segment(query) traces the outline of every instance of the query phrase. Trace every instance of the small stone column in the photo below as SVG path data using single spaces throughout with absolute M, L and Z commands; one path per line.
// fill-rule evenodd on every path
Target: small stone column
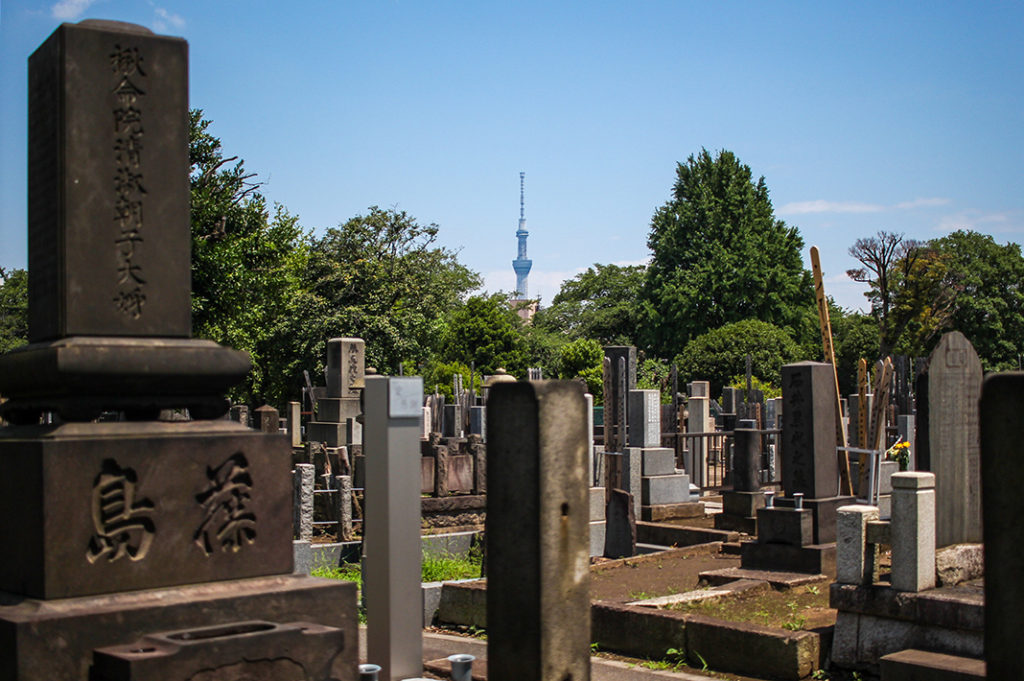
M 935 475 L 931 473 L 915 472 L 905 472 L 892 475 L 892 514 L 891 526 L 892 558 L 891 584 L 893 588 L 902 591 L 918 592 L 935 586 L 935 524 L 936 520 L 935 499 Z
M 293 474 L 293 522 L 295 538 L 307 541 L 311 539 L 313 526 L 314 493 L 315 465 L 301 463 L 296 465 Z
M 867 532 L 868 522 L 879 520 L 879 508 L 867 505 L 850 505 L 841 507 L 837 511 L 837 537 L 836 582 L 847 584 L 872 584 L 877 573 L 878 561 L 878 553 L 876 545 L 867 543 Z
M 287 430 L 292 448 L 298 448 L 302 447 L 301 419 L 301 406 L 299 402 L 288 402 Z
M 259 430 L 264 433 L 275 434 L 279 432 L 280 426 L 280 419 L 278 411 L 275 408 L 268 405 L 263 405 L 255 410 Z
M 350 476 L 344 475 L 339 475 L 334 477 L 333 489 L 337 492 L 333 495 L 334 503 L 334 515 L 338 523 L 337 530 L 337 541 L 350 541 L 353 535 L 352 526 L 352 481 Z
M 689 455 L 685 463 L 689 475 L 692 482 L 699 487 L 703 487 L 705 482 L 705 469 L 706 463 L 704 442 L 703 438 L 690 438 L 689 443 Z M 706 432 L 710 411 L 709 398 L 702 396 L 691 396 L 687 402 L 689 414 L 687 425 L 687 432 L 692 433 Z

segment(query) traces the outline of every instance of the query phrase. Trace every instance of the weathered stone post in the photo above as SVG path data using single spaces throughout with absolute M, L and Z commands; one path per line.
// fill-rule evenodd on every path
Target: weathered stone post
M 891 527 L 892 557 L 891 584 L 894 589 L 915 592 L 934 587 L 936 578 L 935 569 L 936 494 L 935 489 L 935 475 L 931 473 L 906 472 L 893 474 L 892 513 Z
M 847 505 L 839 508 L 837 512 L 837 536 L 836 581 L 845 584 L 871 584 L 876 574 L 878 565 L 878 553 L 876 545 L 867 543 L 867 528 L 869 522 L 879 520 L 879 511 L 877 507 L 865 505 Z
M 489 443 L 488 468 L 489 483 L 486 534 L 488 565 L 487 613 L 488 645 L 488 676 L 493 681 L 565 681 L 588 681 L 590 677 L 590 644 L 588 523 L 589 519 L 585 403 L 582 386 L 575 381 L 540 381 L 503 384 L 492 389 L 488 402 Z
M 421 377 L 367 376 L 365 380 L 365 455 L 366 459 L 365 566 L 364 589 L 366 593 L 368 661 L 381 666 L 380 680 L 391 681 L 422 676 L 422 623 L 419 615 L 421 600 L 420 480 L 419 441 L 423 387 Z
M 314 490 L 315 466 L 311 464 L 296 464 L 293 474 L 293 521 L 295 538 L 304 541 L 309 541 L 312 537 L 314 514 Z

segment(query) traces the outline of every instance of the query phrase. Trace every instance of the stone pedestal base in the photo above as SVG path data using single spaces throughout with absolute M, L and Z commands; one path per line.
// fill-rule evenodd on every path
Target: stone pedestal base
M 741 545 L 741 567 L 745 569 L 768 570 L 776 570 L 834 576 L 836 564 L 836 547 L 834 543 L 820 545 L 814 544 L 799 546 L 753 542 L 749 542 Z
M 288 677 L 304 681 L 351 680 L 357 679 L 357 645 L 356 590 L 354 583 L 287 575 L 95 596 L 45 601 L 0 592 L 0 678 L 21 681 L 93 681 L 101 670 L 94 668 L 94 650 L 132 644 L 149 635 L 256 620 L 275 625 L 310 621 L 319 634 L 305 639 L 286 633 L 279 639 L 268 636 L 259 652 L 268 664 L 287 667 Z M 221 655 L 216 663 L 220 668 L 207 668 L 207 675 L 189 678 L 216 679 L 265 678 L 251 674 L 261 661 L 247 654 L 245 659 L 234 659 L 234 670 Z M 221 639 L 228 649 L 243 637 L 226 626 Z M 331 658 L 322 658 L 323 646 L 317 636 L 326 636 L 338 652 Z M 143 679 L 136 673 L 118 678 Z M 155 679 L 171 678 L 164 676 L 146 676 Z
M 764 492 L 723 491 L 723 512 L 715 516 L 714 523 L 716 529 L 743 532 L 752 535 L 757 534 L 757 511 L 765 506 Z
M 838 496 L 823 498 L 805 498 L 803 504 L 805 509 L 811 510 L 813 515 L 813 542 L 819 544 L 834 543 L 836 539 L 836 514 L 839 507 L 857 503 L 853 496 Z M 776 498 L 775 505 L 781 508 L 792 507 L 794 503 L 792 498 Z
M 714 525 L 715 529 L 729 531 L 742 532 L 749 535 L 755 535 L 757 532 L 757 518 L 754 516 L 737 516 L 721 513 L 714 516 Z
M 291 457 L 286 435 L 260 433 L 228 420 L 181 422 L 68 423 L 58 426 L 23 426 L 0 429 L 0 535 L 8 546 L 0 566 L 0 589 L 34 598 L 68 598 L 104 593 L 288 573 L 292 571 L 292 494 Z
M 704 516 L 704 503 L 697 500 L 678 503 L 655 505 L 646 505 L 641 507 L 641 520 L 649 522 L 658 522 L 666 520 L 692 518 L 700 518 Z

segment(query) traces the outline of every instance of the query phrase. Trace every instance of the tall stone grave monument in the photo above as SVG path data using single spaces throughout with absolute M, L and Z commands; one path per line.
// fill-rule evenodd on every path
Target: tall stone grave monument
M 936 495 L 936 546 L 940 547 L 961 543 L 982 542 L 981 500 L 977 492 L 981 484 L 981 472 L 978 415 L 977 407 L 980 396 L 983 372 L 977 353 L 962 333 L 955 331 L 945 334 L 929 357 L 927 367 L 918 380 L 918 415 L 917 468 L 935 473 Z
M 831 573 L 835 568 L 836 513 L 838 507 L 853 503 L 853 496 L 838 496 L 839 480 L 835 427 L 835 377 L 831 365 L 817 362 L 800 362 L 782 367 L 783 411 L 785 415 L 782 430 L 782 475 L 785 497 L 776 500 L 774 508 L 762 508 L 757 511 L 758 542 L 743 545 L 742 564 L 744 568 L 785 570 L 797 572 Z
M 0 429 L 0 532 L 7 546 L 0 568 L 0 679 L 95 681 L 150 678 L 214 678 L 353 679 L 356 671 L 355 589 L 343 584 L 292 575 L 290 448 L 285 435 L 261 433 L 229 420 L 214 420 L 228 411 L 224 392 L 249 370 L 248 356 L 190 336 L 187 96 L 187 44 L 181 39 L 155 35 L 141 27 L 113 22 L 62 24 L 29 59 L 29 188 L 30 344 L 0 358 L 0 393 L 7 397 L 3 416 L 14 425 Z M 162 409 L 187 408 L 196 421 L 155 421 Z M 95 415 L 112 409 L 124 413 L 125 422 L 94 422 Z M 57 414 L 52 424 L 42 425 L 45 413 Z
M 362 425 L 357 419 L 361 412 L 360 399 L 365 380 L 365 342 L 358 338 L 333 338 L 327 344 L 326 388 L 327 396 L 316 401 L 317 419 L 307 424 L 307 440 L 315 442 L 321 442 L 329 448 L 349 447 L 362 444 Z
M 631 390 L 628 397 L 630 426 L 625 455 L 629 463 L 623 468 L 630 471 L 631 492 L 633 487 L 634 470 L 639 494 L 635 506 L 639 518 L 648 521 L 657 521 L 681 517 L 703 516 L 703 503 L 691 501 L 689 475 L 676 468 L 675 453 L 672 449 L 661 447 L 661 427 L 660 392 L 656 390 Z

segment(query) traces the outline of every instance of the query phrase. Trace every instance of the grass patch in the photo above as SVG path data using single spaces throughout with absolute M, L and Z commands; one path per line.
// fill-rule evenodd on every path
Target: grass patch
M 714 617 L 733 622 L 747 622 L 794 631 L 834 624 L 835 614 L 829 607 L 828 590 L 813 585 L 784 591 L 773 591 L 722 598 L 711 602 L 701 601 L 672 605 L 671 609 Z
M 444 555 L 435 554 L 423 556 L 422 561 L 421 581 L 426 582 L 479 578 L 481 574 L 482 555 L 479 550 L 475 549 L 466 556 Z M 326 565 L 318 566 L 311 571 L 311 576 L 355 582 L 361 590 L 362 581 L 361 566 L 357 563 L 345 563 L 336 567 Z

